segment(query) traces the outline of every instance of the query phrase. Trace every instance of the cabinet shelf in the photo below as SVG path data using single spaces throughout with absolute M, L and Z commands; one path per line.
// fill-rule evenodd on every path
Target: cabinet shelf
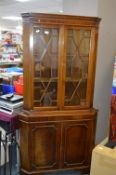
M 58 78 L 54 77 L 50 78 L 34 78 L 34 82 L 36 83 L 37 82 L 50 82 L 48 81 L 53 82 L 57 82 Z M 76 79 L 70 78 L 66 78 L 65 82 L 74 82 L 85 81 L 88 79 L 86 77 L 82 78 L 84 77 L 81 77 Z
M 22 61 L 14 61 L 16 62 L 12 61 L 10 62 L 2 62 L 1 61 L 0 66 L 2 66 L 15 65 L 22 64 Z

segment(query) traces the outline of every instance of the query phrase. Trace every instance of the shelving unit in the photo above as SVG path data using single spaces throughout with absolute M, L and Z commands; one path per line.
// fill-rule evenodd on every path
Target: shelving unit
M 0 74 L 1 82 L 0 87 L 1 85 L 0 92 L 1 96 L 3 92 L 3 84 L 5 87 L 5 85 L 8 86 L 9 90 L 7 93 L 9 92 L 10 94 L 10 90 L 11 88 L 13 93 L 14 91 L 14 83 L 8 82 L 12 79 L 14 79 L 13 76 L 16 77 L 16 74 L 12 75 L 14 74 L 7 73 L 6 68 L 7 69 L 8 68 L 18 67 L 22 68 L 23 56 L 23 51 L 22 40 L 22 36 L 20 34 L 16 34 L 12 33 L 9 31 L 1 31 L 0 36 L 1 34 L 0 40 L 0 72 L 1 72 Z M 5 74 L 2 74 L 2 72 L 6 72 Z M 6 81 L 5 79 L 7 79 L 7 83 Z M 5 90 L 4 92 L 5 94 Z M 17 76 L 18 78 L 18 75 Z
M 23 50 L 22 48 L 21 37 L 19 41 L 14 38 L 14 34 L 6 31 L 7 32 L 1 32 L 0 50 L 0 66 L 6 66 L 21 65 L 23 57 Z M 18 33 L 17 35 L 19 35 Z

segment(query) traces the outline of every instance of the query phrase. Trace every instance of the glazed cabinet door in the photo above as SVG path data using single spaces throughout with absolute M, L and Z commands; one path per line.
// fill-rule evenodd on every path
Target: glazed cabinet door
M 63 167 L 67 168 L 70 167 L 85 166 L 89 164 L 90 163 L 91 151 L 93 145 L 91 145 L 92 143 L 92 134 L 93 124 L 90 122 L 88 122 L 84 121 L 80 122 L 74 121 L 76 122 L 68 122 L 64 123 L 63 130 L 63 159 Z
M 58 92 L 57 88 L 58 84 L 58 66 L 59 46 L 59 29 L 58 27 L 50 26 L 41 26 L 37 27 L 34 27 L 33 31 L 34 39 L 33 37 L 34 46 L 33 50 L 34 60 L 34 76 L 33 85 L 34 89 L 33 90 L 34 94 L 33 97 L 34 101 L 33 103 L 34 107 L 47 107 L 52 108 L 56 107 L 57 109 L 57 96 Z
M 51 123 L 49 123 L 45 122 L 47 123 L 33 125 L 31 128 L 31 135 L 32 141 L 31 139 L 32 149 L 32 163 L 31 161 L 32 169 L 34 170 L 51 169 L 58 168 L 59 156 L 59 147 L 61 135 L 60 127 L 59 124 Z
M 66 70 L 64 84 L 65 87 L 64 106 L 68 108 L 86 108 L 90 107 L 91 103 L 92 103 L 91 98 L 93 91 L 93 82 L 95 70 L 94 68 L 95 60 L 95 55 L 93 58 L 93 50 L 95 50 L 95 48 L 93 44 L 92 44 L 95 39 L 95 32 L 96 31 L 91 28 L 87 27 L 74 27 L 76 28 L 67 27 L 65 31 L 66 33 L 66 56 L 65 54 Z

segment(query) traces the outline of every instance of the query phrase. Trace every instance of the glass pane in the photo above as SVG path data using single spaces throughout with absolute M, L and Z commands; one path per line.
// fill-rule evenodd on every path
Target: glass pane
M 84 105 L 86 104 L 86 95 L 87 85 L 88 67 L 89 55 L 90 43 L 90 39 L 91 31 L 87 30 L 80 29 L 78 30 L 71 30 L 73 29 L 69 30 L 68 31 L 67 52 L 66 55 L 66 73 L 65 92 L 65 106 Z
M 59 31 L 58 29 L 44 28 L 35 28 L 34 39 L 34 50 L 35 64 L 35 68 L 34 91 L 34 106 L 56 106 L 57 104 L 57 90 L 58 72 L 58 47 L 59 35 Z

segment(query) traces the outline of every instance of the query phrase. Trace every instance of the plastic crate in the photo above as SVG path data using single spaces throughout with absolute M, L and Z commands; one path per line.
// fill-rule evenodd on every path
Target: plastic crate
M 14 82 L 14 90 L 16 94 L 23 95 L 23 84 L 19 83 L 21 82 L 15 81 Z
M 112 94 L 116 94 L 116 87 L 112 87 Z
M 2 93 L 5 94 L 14 93 L 14 85 L 2 84 Z

